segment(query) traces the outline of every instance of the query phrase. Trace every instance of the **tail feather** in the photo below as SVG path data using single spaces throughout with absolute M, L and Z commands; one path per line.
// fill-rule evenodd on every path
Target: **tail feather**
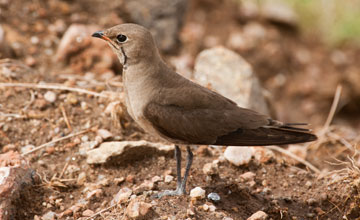
M 313 141 L 317 139 L 316 135 L 307 132 L 305 132 L 309 130 L 300 128 L 296 128 L 289 126 L 285 126 L 278 127 L 262 127 L 255 129 L 239 129 L 226 135 L 217 138 L 215 145 L 238 146 L 255 146 L 278 145 L 291 144 L 308 142 Z

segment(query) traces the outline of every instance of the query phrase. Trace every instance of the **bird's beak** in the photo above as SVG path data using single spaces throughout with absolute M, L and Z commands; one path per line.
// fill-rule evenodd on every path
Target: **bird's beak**
M 103 31 L 98 31 L 94 33 L 93 32 L 92 37 L 102 38 L 101 39 L 108 41 L 110 41 L 110 39 L 106 36 L 105 36 Z

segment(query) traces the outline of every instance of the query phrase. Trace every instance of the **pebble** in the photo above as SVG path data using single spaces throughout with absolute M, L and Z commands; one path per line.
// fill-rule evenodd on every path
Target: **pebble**
M 254 149 L 250 147 L 227 147 L 224 153 L 224 156 L 226 159 L 227 160 L 234 165 L 238 166 L 242 165 L 247 164 L 249 163 L 251 159 L 254 154 Z
M 161 181 L 161 177 L 159 176 L 155 176 L 150 180 L 154 183 L 156 183 Z
M 165 178 L 164 182 L 167 183 L 169 183 L 173 181 L 174 177 L 170 175 L 166 175 Z
M 212 192 L 208 194 L 207 198 L 212 201 L 216 202 L 220 201 L 221 197 L 216 193 Z
M 141 202 L 136 200 L 132 200 L 127 207 L 125 211 L 126 216 L 133 219 L 142 219 L 146 217 L 146 215 L 148 215 L 152 207 L 153 206 L 149 203 Z
M 86 173 L 85 172 L 81 172 L 78 176 L 77 181 L 77 185 L 83 185 L 85 183 L 86 179 Z
M 305 184 L 305 187 L 306 185 L 309 189 L 312 185 L 312 182 L 311 181 L 307 181 Z
M 202 207 L 202 208 L 204 211 L 208 211 L 209 210 L 209 206 L 206 204 L 205 203 Z
M 118 185 L 124 182 L 125 180 L 125 178 L 123 177 L 119 177 L 121 178 L 115 178 L 114 181 L 116 185 Z
M 22 146 L 20 151 L 22 155 L 23 154 L 26 153 L 35 148 L 35 146 L 30 144 L 28 145 L 27 145 L 23 147 Z
M 205 198 L 205 190 L 204 190 L 200 187 L 197 187 L 193 188 L 190 192 L 190 197 L 194 199 L 201 198 Z
M 214 212 L 216 209 L 217 208 L 213 205 L 209 205 L 209 210 L 210 212 Z
M 132 190 L 130 188 L 124 187 L 125 188 L 121 188 L 117 194 L 115 194 L 113 200 L 111 201 L 111 205 L 116 204 L 123 203 L 127 201 L 131 195 L 132 194 Z
M 244 181 L 248 181 L 253 180 L 256 175 L 255 173 L 248 171 L 250 172 L 246 172 L 241 175 L 240 174 L 240 178 L 244 180 Z
M 203 166 L 203 170 L 202 168 L 204 174 L 207 175 L 213 175 L 217 173 L 218 171 L 218 165 L 215 163 L 207 163 Z
M 52 211 L 50 211 L 48 212 L 41 217 L 42 220 L 54 220 L 55 218 L 56 213 Z
M 89 209 L 86 210 L 82 212 L 82 216 L 87 217 L 89 217 L 95 214 L 94 211 L 93 211 Z
M 12 151 L 16 150 L 16 146 L 13 144 L 9 144 L 5 145 L 2 149 L 3 154 L 4 153 L 9 151 L 12 150 Z
M 102 137 L 103 140 L 105 140 L 109 139 L 113 137 L 113 134 L 109 131 L 105 129 L 98 129 L 97 132 L 97 136 L 98 134 L 101 138 Z
M 317 202 L 315 198 L 311 198 L 307 200 L 306 199 L 306 203 L 311 206 L 317 205 L 316 204 Z
M 265 212 L 261 211 L 257 211 L 257 212 L 250 216 L 247 220 L 265 220 L 269 217 L 268 216 Z
M 57 94 L 51 91 L 47 91 L 44 95 L 44 99 L 49 102 L 51 103 L 55 102 L 57 97 L 56 95 Z
M 78 99 L 77 99 L 76 95 L 72 94 L 74 93 L 69 93 L 66 98 L 66 102 L 72 105 L 76 105 L 78 103 Z

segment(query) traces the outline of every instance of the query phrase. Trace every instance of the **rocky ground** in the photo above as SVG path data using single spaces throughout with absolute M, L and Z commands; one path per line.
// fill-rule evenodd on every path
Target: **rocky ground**
M 227 0 L 221 2 L 205 0 L 177 1 L 160 11 L 157 6 L 139 0 L 127 5 L 126 1 L 79 0 L 75 1 L 45 0 L 32 1 L 2 0 L 0 4 L 0 168 L 0 219 L 254 219 L 360 219 L 360 158 L 358 154 L 359 138 L 360 84 L 359 48 L 352 44 L 330 49 L 314 36 L 303 36 L 291 11 L 274 14 L 271 10 Z M 143 132 L 132 120 L 126 112 L 123 102 L 120 64 L 105 43 L 90 37 L 91 33 L 120 23 L 135 21 L 152 28 L 166 61 L 185 76 L 231 97 L 241 103 L 288 122 L 309 122 L 319 138 L 317 142 L 280 148 L 232 148 L 200 146 L 194 150 L 195 158 L 187 186 L 189 196 L 156 198 L 151 196 L 160 190 L 173 189 L 176 185 L 174 152 L 173 146 Z M 332 107 L 336 91 L 341 94 L 336 105 Z M 214 71 L 218 65 L 223 65 L 224 72 Z M 151 13 L 151 19 L 146 19 L 148 9 Z M 167 33 L 160 31 L 171 27 Z M 335 115 L 329 113 L 333 108 Z M 205 49 L 211 49 L 199 55 Z

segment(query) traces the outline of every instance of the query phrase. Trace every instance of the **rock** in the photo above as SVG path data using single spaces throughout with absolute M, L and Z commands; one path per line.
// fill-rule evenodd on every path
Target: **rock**
M 135 194 L 139 194 L 141 192 L 152 190 L 153 190 L 155 186 L 154 182 L 147 180 L 146 179 L 143 183 L 136 187 L 135 188 L 134 190 Z
M 56 213 L 52 211 L 49 211 L 40 218 L 43 220 L 55 220 Z
M 28 165 L 24 163 L 21 165 L 0 167 L 0 219 L 5 220 L 16 219 L 17 217 L 18 207 L 13 205 L 20 203 L 19 199 L 24 200 L 28 200 L 29 203 L 31 198 L 23 198 L 30 194 L 30 191 L 33 190 L 33 186 L 40 182 L 36 175 L 34 170 L 30 169 Z
M 248 181 L 253 180 L 256 175 L 255 173 L 248 171 L 250 172 L 243 173 L 245 174 L 240 175 L 240 178 L 246 181 Z
M 218 165 L 215 163 L 206 163 L 203 167 L 203 173 L 206 175 L 213 175 L 217 173 L 218 171 Z
M 3 145 L 2 151 L 3 153 L 11 151 L 15 151 L 16 149 L 16 145 L 14 144 L 8 144 L 4 146 Z
M 143 219 L 148 215 L 150 214 L 150 211 L 152 207 L 152 205 L 148 203 L 138 201 L 135 199 L 130 202 L 125 211 L 126 216 L 133 219 Z
M 270 113 L 263 94 L 263 90 L 257 77 L 253 71 L 251 66 L 241 56 L 234 52 L 223 47 L 216 47 L 201 52 L 196 59 L 194 77 L 195 80 L 204 86 L 209 86 L 213 89 L 226 97 L 231 99 L 236 102 L 239 106 L 252 109 L 267 115 Z
M 268 216 L 265 212 L 261 211 L 257 211 L 257 212 L 250 216 L 247 220 L 265 220 L 269 217 Z
M 90 217 L 95 214 L 94 211 L 93 211 L 89 209 L 86 210 L 82 212 L 82 216 L 86 217 Z
M 57 97 L 56 98 L 56 93 L 55 93 L 51 91 L 47 91 L 44 95 L 44 99 L 47 101 L 51 103 L 55 102 Z
M 87 164 L 101 164 L 105 163 L 110 160 L 113 159 L 119 162 L 126 162 L 136 160 L 142 159 L 145 155 L 148 156 L 154 154 L 158 154 L 162 155 L 164 154 L 168 154 L 174 151 L 174 145 L 166 145 L 158 143 L 153 143 L 145 141 L 122 141 L 120 142 L 106 142 L 101 144 L 98 148 L 91 150 L 87 152 Z
M 269 161 L 271 159 L 275 157 L 275 154 L 270 150 L 266 148 L 262 147 L 253 147 L 254 151 L 254 156 L 255 160 L 261 163 L 265 163 Z
M 178 35 L 179 37 L 179 32 L 182 26 L 188 0 L 159 0 L 155 1 L 141 0 L 132 0 L 125 3 L 127 11 L 130 15 L 132 22 L 143 25 L 149 29 L 152 33 L 159 48 L 164 52 L 170 52 L 175 49 L 179 42 Z
M 248 164 L 250 161 L 255 152 L 253 148 L 251 147 L 227 147 L 227 148 L 224 153 L 224 157 L 231 163 L 237 166 Z
M 217 193 L 211 192 L 213 193 L 209 193 L 207 197 L 208 199 L 214 202 L 219 202 L 221 198 L 220 197 Z
M 105 140 L 109 139 L 113 137 L 113 134 L 109 131 L 105 129 L 98 129 L 97 131 L 97 135 L 98 135 L 104 140 Z
M 116 193 L 113 199 L 110 203 L 111 205 L 124 203 L 125 202 L 128 200 L 132 193 L 132 190 L 126 187 L 122 188 L 121 188 L 117 194 Z
M 166 175 L 165 178 L 164 182 L 167 183 L 169 183 L 173 181 L 174 177 L 171 175 Z
M 78 176 L 77 181 L 77 185 L 81 185 L 80 186 L 84 184 L 86 180 L 86 173 L 85 172 L 81 172 Z
M 291 6 L 287 4 L 286 5 L 286 1 L 265 1 L 261 8 L 260 15 L 266 19 L 270 20 L 270 21 L 287 25 L 294 27 L 296 27 L 298 23 L 298 17 Z
M 29 144 L 23 147 L 22 146 L 20 151 L 22 155 L 23 154 L 24 154 L 30 151 L 35 148 L 35 146 L 31 144 Z
M 193 188 L 190 192 L 190 196 L 192 199 L 205 198 L 205 190 L 204 190 L 200 187 L 197 187 Z
M 8 151 L 8 152 L 1 154 L 0 155 L 0 167 L 11 167 L 24 166 L 28 166 L 28 162 L 18 153 L 20 152 L 14 151 Z

